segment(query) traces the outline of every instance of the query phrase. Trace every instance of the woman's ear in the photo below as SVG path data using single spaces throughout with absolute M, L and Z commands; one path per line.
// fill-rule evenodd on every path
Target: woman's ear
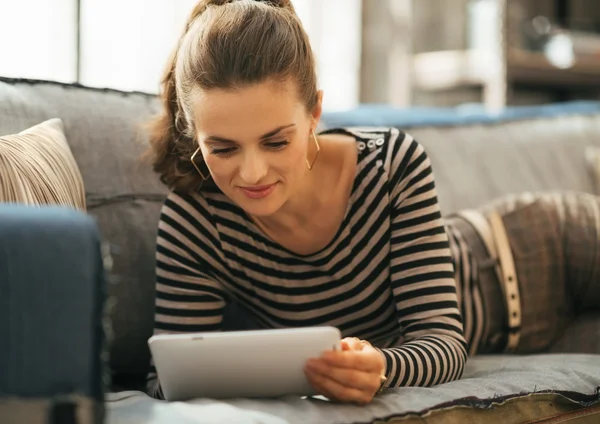
M 317 129 L 321 118 L 322 112 L 323 90 L 318 90 L 316 95 L 317 97 L 314 108 L 313 109 L 311 114 L 312 122 L 312 128 Z

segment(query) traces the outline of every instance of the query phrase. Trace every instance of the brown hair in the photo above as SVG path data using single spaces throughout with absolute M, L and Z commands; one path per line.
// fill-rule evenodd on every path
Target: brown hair
M 307 36 L 290 0 L 201 0 L 195 7 L 189 18 L 182 36 L 169 61 L 161 82 L 161 96 L 163 107 L 161 114 L 150 123 L 150 144 L 149 155 L 155 171 L 160 174 L 161 181 L 171 188 L 182 191 L 193 191 L 199 188 L 203 181 L 191 162 L 191 156 L 198 146 L 195 137 L 190 98 L 195 89 L 234 89 L 274 78 L 281 80 L 292 78 L 297 84 L 299 96 L 309 112 L 315 107 L 317 99 L 317 81 L 314 56 Z

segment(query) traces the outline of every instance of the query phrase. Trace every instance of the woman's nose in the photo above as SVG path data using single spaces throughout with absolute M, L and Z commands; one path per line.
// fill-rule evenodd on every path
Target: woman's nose
M 259 183 L 266 175 L 268 170 L 268 166 L 265 159 L 263 158 L 261 154 L 249 154 L 244 157 L 244 160 L 240 168 L 240 176 L 244 183 L 251 185 L 255 185 Z

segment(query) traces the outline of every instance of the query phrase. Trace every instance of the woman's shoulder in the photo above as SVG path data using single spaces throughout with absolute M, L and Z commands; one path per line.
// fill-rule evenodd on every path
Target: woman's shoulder
M 319 134 L 344 134 L 349 135 L 356 139 L 358 143 L 361 141 L 366 142 L 370 140 L 376 140 L 381 138 L 385 141 L 397 138 L 399 136 L 403 137 L 405 133 L 400 129 L 393 127 L 387 127 L 383 126 L 379 127 L 375 126 L 370 127 L 362 126 L 348 126 L 344 127 L 335 127 L 323 129 Z
M 339 128 L 332 128 L 322 132 L 322 134 L 345 134 L 353 137 L 356 141 L 359 154 L 359 159 L 367 159 L 367 161 L 376 161 L 383 165 L 388 174 L 402 173 L 404 169 L 416 160 L 426 158 L 426 153 L 424 147 L 408 133 L 396 127 L 341 127 Z
M 348 127 L 343 127 L 329 128 L 319 133 L 322 134 L 344 134 L 353 137 L 357 144 L 358 149 L 360 153 L 371 153 L 377 150 L 387 157 L 390 154 L 397 154 L 400 146 L 405 142 L 416 142 L 407 132 L 395 127 L 386 127 L 384 126 L 378 127 L 350 126 Z

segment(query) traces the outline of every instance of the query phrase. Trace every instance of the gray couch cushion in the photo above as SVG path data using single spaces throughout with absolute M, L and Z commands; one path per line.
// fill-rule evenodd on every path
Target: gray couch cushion
M 471 358 L 467 363 L 464 377 L 460 380 L 431 388 L 404 388 L 388 390 L 370 404 L 364 407 L 347 404 L 335 404 L 319 399 L 308 400 L 295 397 L 270 400 L 235 399 L 224 401 L 201 399 L 195 401 L 169 403 L 152 399 L 140 392 L 125 392 L 109 394 L 107 400 L 108 420 L 109 424 L 123 424 L 133 422 L 141 424 L 161 424 L 174 421 L 187 424 L 227 422 L 262 423 L 267 424 L 293 423 L 330 424 L 370 423 L 377 419 L 381 420 L 413 415 L 417 418 L 406 422 L 423 422 L 420 417 L 426 415 L 431 416 L 432 410 L 440 410 L 439 420 L 426 422 L 466 422 L 463 417 L 458 421 L 449 421 L 444 414 L 450 413 L 459 405 L 470 407 L 470 411 L 491 409 L 494 402 L 498 406 L 506 403 L 508 398 L 537 392 L 552 391 L 564 392 L 571 397 L 583 399 L 588 405 L 600 402 L 597 389 L 600 384 L 600 355 L 539 355 L 535 356 L 492 356 Z M 513 416 L 511 422 L 523 422 L 535 417 L 539 418 L 540 410 L 533 406 L 522 408 L 521 416 Z M 561 412 L 557 401 L 556 408 L 547 410 L 551 414 Z M 489 422 L 507 422 L 497 417 Z
M 146 372 L 149 359 L 147 340 L 152 332 L 154 300 L 154 257 L 155 235 L 159 212 L 166 190 L 147 164 L 141 163 L 140 156 L 145 148 L 145 139 L 142 125 L 157 108 L 155 97 L 149 95 L 92 89 L 54 83 L 20 81 L 0 79 L 0 135 L 14 133 L 51 118 L 62 118 L 66 136 L 84 179 L 89 213 L 97 220 L 101 233 L 111 246 L 114 263 L 112 279 L 109 293 L 114 302 L 110 315 L 114 332 L 111 348 L 110 366 L 118 373 Z
M 322 128 L 337 126 L 393 126 L 407 131 L 424 145 L 431 158 L 441 205 L 444 213 L 453 213 L 465 208 L 477 207 L 503 194 L 525 191 L 570 190 L 594 193 L 596 183 L 588 165 L 589 153 L 588 146 L 600 146 L 600 102 L 593 101 L 522 107 L 510 107 L 498 114 L 489 114 L 479 107 L 399 109 L 383 105 L 362 105 L 353 110 L 323 114 Z
M 567 190 L 594 193 L 595 187 L 586 159 L 587 146 L 600 145 L 600 114 L 589 115 L 574 115 L 509 122 L 490 125 L 476 124 L 465 126 L 411 128 L 409 132 L 424 145 L 431 159 L 440 201 L 444 214 L 452 213 L 464 208 L 476 207 L 505 194 L 529 191 Z

